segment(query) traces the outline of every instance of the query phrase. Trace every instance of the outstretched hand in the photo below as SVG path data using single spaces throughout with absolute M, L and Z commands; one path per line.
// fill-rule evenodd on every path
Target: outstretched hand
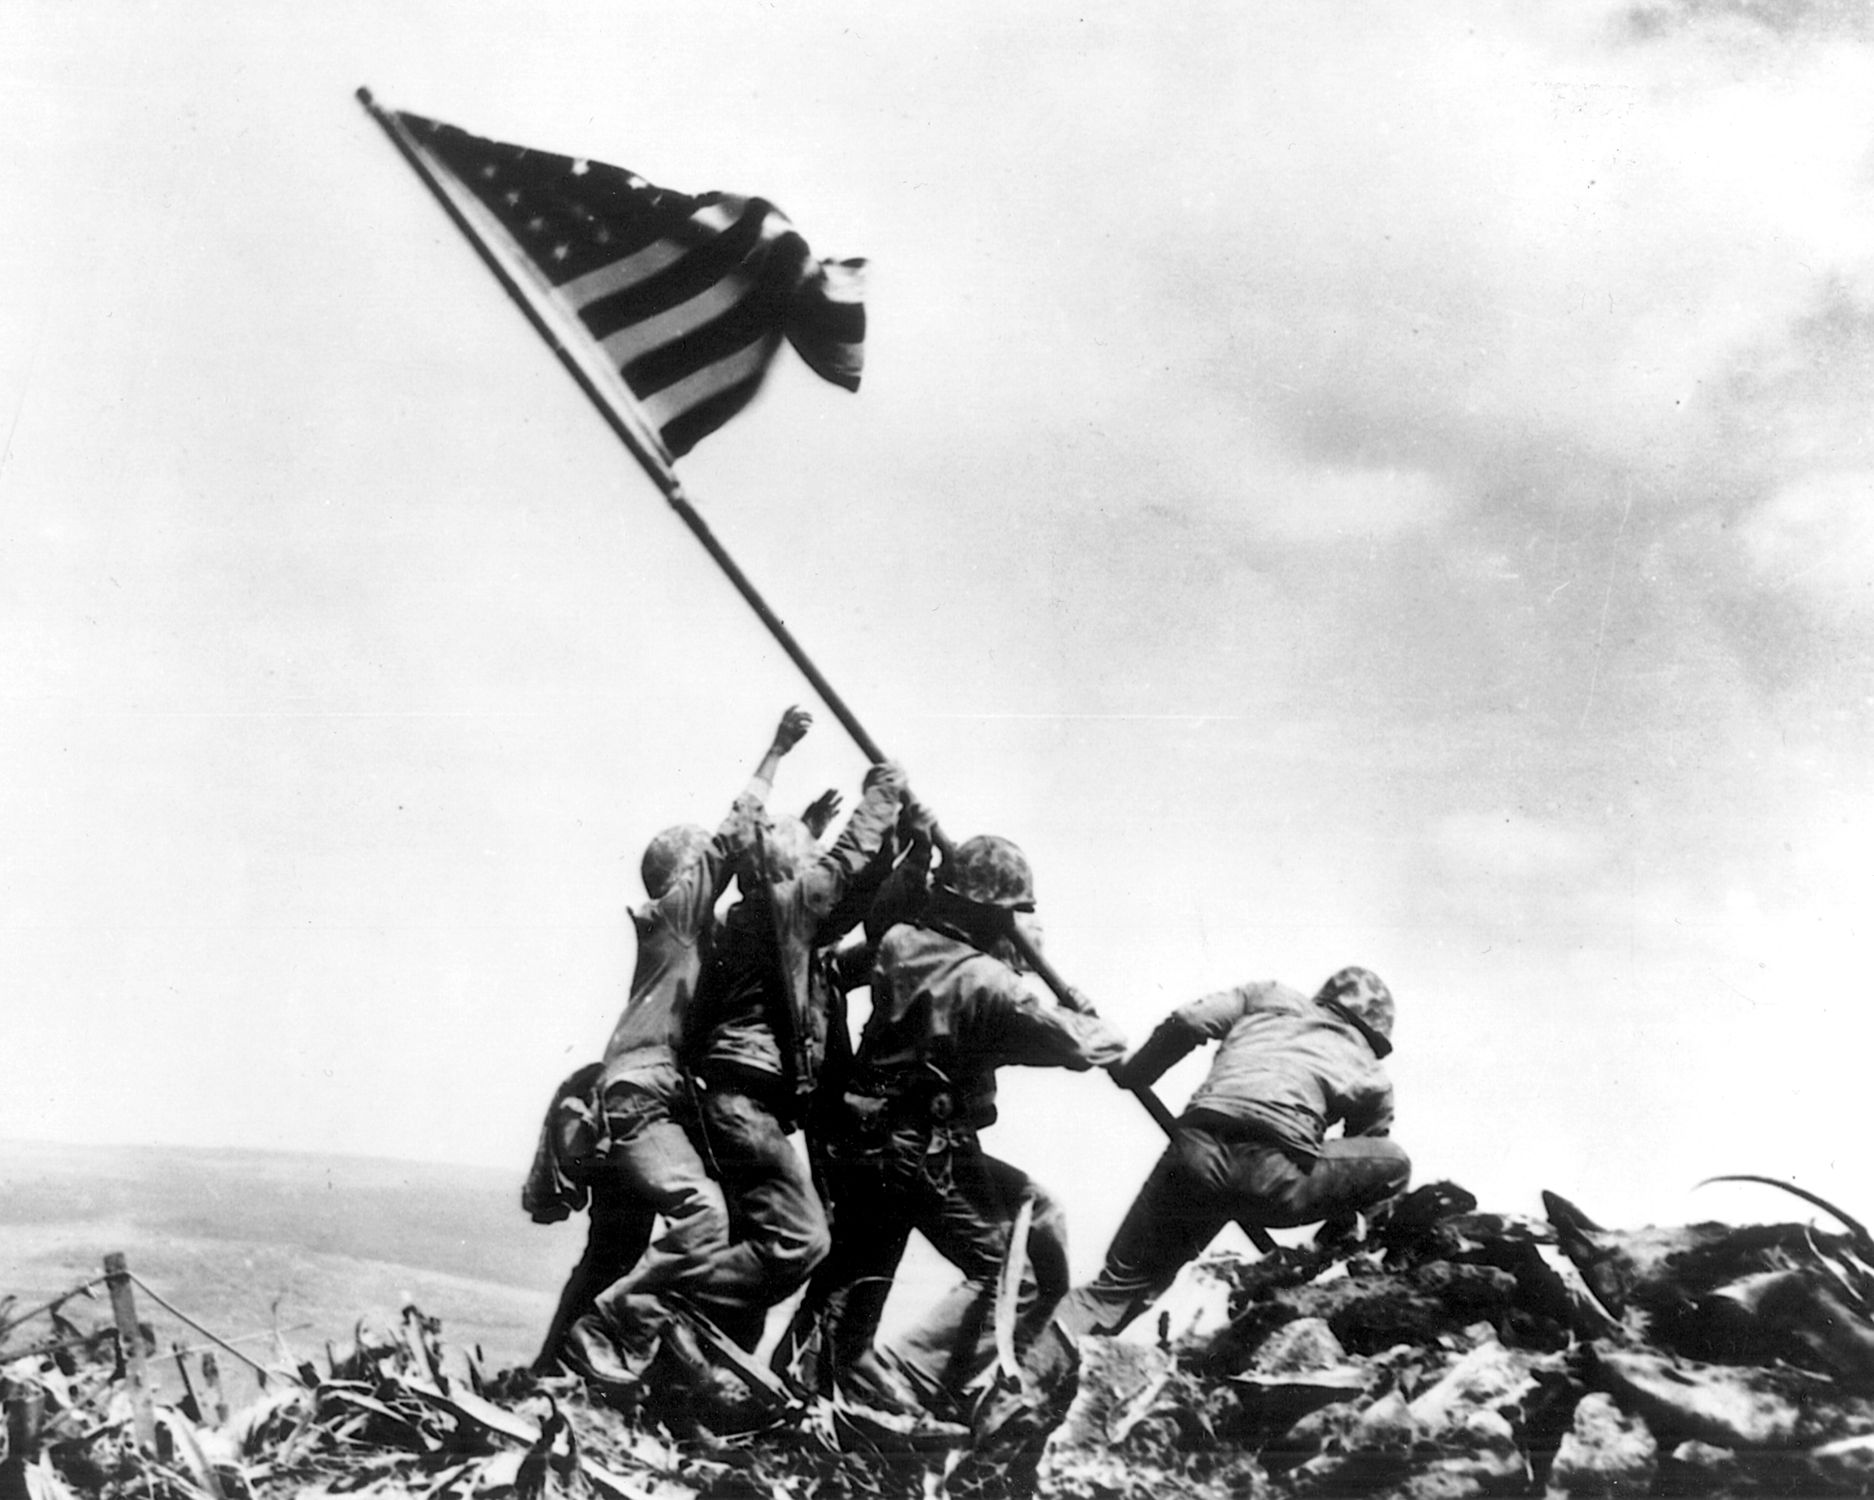
M 838 817 L 843 801 L 841 794 L 835 789 L 829 788 L 812 801 L 802 813 L 801 820 L 816 839 L 820 838 Z
M 812 723 L 812 714 L 796 705 L 788 708 L 783 714 L 775 732 L 773 744 L 776 751 L 784 754 L 791 750 L 805 735 Z
M 935 814 L 912 793 L 908 792 L 900 812 L 899 829 L 905 837 L 918 840 L 926 844 L 934 843 L 934 831 L 939 823 Z

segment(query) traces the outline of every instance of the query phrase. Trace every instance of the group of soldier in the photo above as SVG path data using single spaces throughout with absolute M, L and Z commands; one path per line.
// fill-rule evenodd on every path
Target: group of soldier
M 1044 999 L 1027 970 L 1039 958 L 1032 870 L 1013 842 L 986 835 L 949 847 L 894 763 L 874 764 L 837 839 L 824 841 L 842 800 L 829 791 L 798 817 L 770 815 L 766 805 L 779 762 L 809 729 L 810 715 L 788 709 L 747 787 L 716 830 L 682 824 L 656 836 L 642 858 L 646 901 L 631 912 L 638 949 L 629 999 L 599 1062 L 579 1071 L 557 1092 L 523 1201 L 543 1221 L 588 1208 L 588 1249 L 569 1280 L 535 1368 L 569 1368 L 622 1406 L 638 1402 L 660 1354 L 693 1344 L 698 1325 L 749 1352 L 762 1342 L 770 1310 L 806 1288 L 771 1357 L 775 1374 L 806 1393 L 832 1394 L 901 1414 L 963 1421 L 997 1351 L 994 1308 L 1012 1243 L 1020 1254 L 1013 1346 L 1037 1377 L 1063 1368 L 1082 1335 L 1116 1332 L 1145 1310 L 1227 1222 L 1258 1230 L 1323 1223 L 1323 1236 L 1342 1236 L 1406 1187 L 1410 1163 L 1390 1137 L 1392 996 L 1367 969 L 1340 969 L 1312 997 L 1274 982 L 1251 983 L 1180 1006 L 1135 1050 L 1072 989 Z M 1219 1049 L 1091 1282 L 1070 1290 L 1062 1211 L 1038 1183 L 982 1150 L 978 1134 L 996 1119 L 996 1070 L 1012 1065 L 1108 1070 L 1122 1086 L 1140 1090 L 1205 1041 Z M 914 1229 L 957 1269 L 963 1280 L 909 1331 L 883 1345 L 877 1337 L 888 1292 Z M 847 994 L 869 987 L 871 1009 L 855 1047 L 848 1025 Z

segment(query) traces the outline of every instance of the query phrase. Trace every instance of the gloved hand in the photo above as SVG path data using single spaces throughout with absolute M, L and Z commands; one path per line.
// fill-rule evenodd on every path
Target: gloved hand
M 917 840 L 929 845 L 933 840 L 933 831 L 939 822 L 934 814 L 907 788 L 901 810 L 899 826 L 901 834 L 909 840 Z
M 902 799 L 908 788 L 908 778 L 902 766 L 897 761 L 887 760 L 873 765 L 867 771 L 862 785 L 867 792 L 882 787 Z
M 784 754 L 791 750 L 805 735 L 812 723 L 812 714 L 796 705 L 788 708 L 783 714 L 774 734 L 773 747 L 777 752 Z
M 1082 991 L 1075 987 L 1070 986 L 1065 994 L 1058 997 L 1060 1004 L 1067 1009 L 1086 1016 L 1097 1016 L 1098 1012 L 1090 998 Z
M 841 794 L 835 789 L 829 788 L 806 807 L 800 819 L 817 840 L 837 818 L 843 802 Z

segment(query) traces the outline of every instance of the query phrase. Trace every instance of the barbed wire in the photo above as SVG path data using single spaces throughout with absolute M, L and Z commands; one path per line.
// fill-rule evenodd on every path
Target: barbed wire
M 25 1312 L 13 1316 L 0 1325 L 0 1338 L 3 1338 L 32 1318 L 54 1310 L 67 1300 L 105 1282 L 108 1278 L 104 1275 L 98 1275 L 80 1283 L 70 1290 Z
M 152 1288 L 135 1271 L 126 1271 L 128 1278 L 157 1304 L 218 1347 L 247 1365 L 263 1377 L 283 1376 L 304 1387 L 306 1383 L 298 1373 L 289 1369 L 265 1366 L 216 1333 L 177 1308 Z

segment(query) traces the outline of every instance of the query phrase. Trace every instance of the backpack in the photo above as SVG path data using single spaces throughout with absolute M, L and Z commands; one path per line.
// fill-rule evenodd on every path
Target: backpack
M 604 1064 L 594 1062 L 577 1069 L 557 1086 L 544 1117 L 531 1170 L 522 1186 L 521 1205 L 535 1223 L 554 1224 L 587 1207 L 591 1181 L 609 1153 L 611 1142 L 599 1089 Z

